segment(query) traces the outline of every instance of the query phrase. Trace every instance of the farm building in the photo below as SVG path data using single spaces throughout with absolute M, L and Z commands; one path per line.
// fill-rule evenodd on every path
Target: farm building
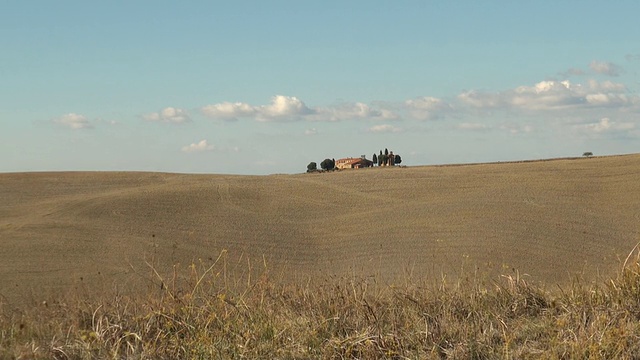
M 341 169 L 351 169 L 358 168 L 371 167 L 374 165 L 373 161 L 369 160 L 363 156 L 359 158 L 345 158 L 336 160 L 335 164 L 336 168 Z

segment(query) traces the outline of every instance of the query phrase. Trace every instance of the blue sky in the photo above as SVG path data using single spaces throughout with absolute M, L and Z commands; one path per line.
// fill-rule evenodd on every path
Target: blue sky
M 515 2 L 497 1 L 384 1 L 181 1 L 5 1 L 0 6 L 0 171 L 119 170 L 249 174 L 302 173 L 310 161 L 372 154 L 387 147 L 402 156 L 404 165 L 419 165 L 577 156 L 588 150 L 597 155 L 640 152 L 640 28 L 637 24 L 640 2 L 562 1 Z

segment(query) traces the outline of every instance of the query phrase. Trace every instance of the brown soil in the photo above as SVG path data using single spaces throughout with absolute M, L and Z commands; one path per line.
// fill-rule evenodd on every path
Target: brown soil
M 315 174 L 255 176 L 200 175 L 123 172 L 0 173 L 0 299 L 14 300 L 25 295 L 37 300 L 52 292 L 144 289 L 152 285 L 150 263 L 162 274 L 169 274 L 174 266 L 184 270 L 193 262 L 199 265 L 211 263 L 225 250 L 228 274 L 268 270 L 271 275 L 286 280 L 303 280 L 318 276 L 374 276 L 389 283 L 423 278 L 440 280 L 442 276 L 477 275 L 490 279 L 515 270 L 546 284 L 566 284 L 578 275 L 590 281 L 613 274 L 640 238 L 640 155 L 615 156 L 528 162 L 396 168 L 378 168 Z

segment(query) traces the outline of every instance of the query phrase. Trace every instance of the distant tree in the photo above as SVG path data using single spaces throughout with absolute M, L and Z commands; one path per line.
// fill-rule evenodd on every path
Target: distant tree
M 317 166 L 316 162 L 310 162 L 307 167 L 307 172 L 312 172 L 317 170 Z
M 394 160 L 395 164 L 400 164 L 402 161 L 401 156 L 397 154 L 396 153 Z
M 583 155 L 583 157 L 589 157 L 593 156 L 593 153 L 591 152 L 584 152 Z
M 373 156 L 372 161 L 374 164 L 374 165 L 378 163 L 378 159 L 376 154 L 374 152 Z
M 335 161 L 331 160 L 333 159 L 328 159 L 323 160 L 320 165 L 321 165 L 321 168 L 326 171 L 331 170 L 333 170 L 335 167 Z

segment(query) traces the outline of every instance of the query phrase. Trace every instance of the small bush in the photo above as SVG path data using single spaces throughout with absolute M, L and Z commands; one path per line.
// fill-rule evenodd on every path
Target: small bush
M 317 166 L 316 162 L 310 162 L 307 166 L 307 172 L 313 172 L 317 170 Z

